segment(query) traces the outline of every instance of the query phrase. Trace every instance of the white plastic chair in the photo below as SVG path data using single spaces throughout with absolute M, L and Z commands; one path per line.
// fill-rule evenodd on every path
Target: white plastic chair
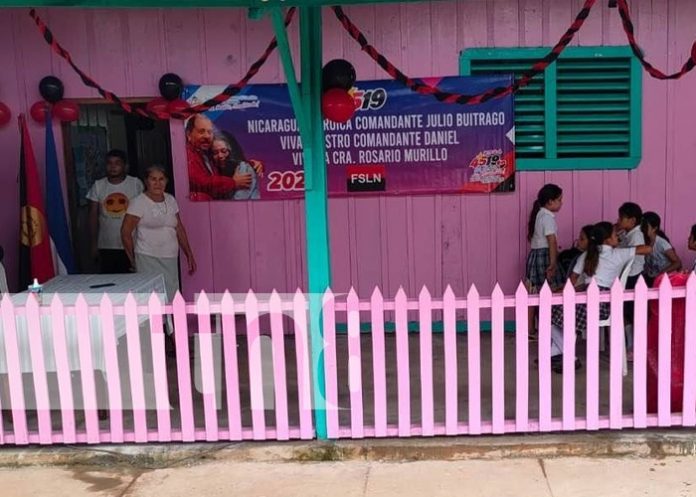
M 611 315 L 606 319 L 599 321 L 600 337 L 600 350 L 605 350 L 605 329 L 610 327 L 611 321 Z M 626 288 L 626 284 L 634 258 L 631 258 L 624 266 L 620 274 L 619 279 L 624 289 Z M 626 344 L 625 329 L 624 331 L 624 338 L 622 342 L 623 346 L 623 376 L 626 376 L 628 372 L 627 361 Z
M 0 262 L 0 295 L 7 293 L 9 293 L 4 265 Z

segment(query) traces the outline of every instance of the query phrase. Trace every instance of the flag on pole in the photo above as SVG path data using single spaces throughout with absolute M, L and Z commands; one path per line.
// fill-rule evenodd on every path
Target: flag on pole
M 45 160 L 46 188 L 46 201 L 48 228 L 54 264 L 57 274 L 71 274 L 75 272 L 75 266 L 69 228 L 62 191 L 54 136 L 50 111 L 46 114 L 46 137 Z
M 20 289 L 28 286 L 35 277 L 42 284 L 55 276 L 54 269 L 43 201 L 36 162 L 24 115 L 19 115 L 21 142 L 19 182 L 20 204 L 20 248 L 19 261 Z

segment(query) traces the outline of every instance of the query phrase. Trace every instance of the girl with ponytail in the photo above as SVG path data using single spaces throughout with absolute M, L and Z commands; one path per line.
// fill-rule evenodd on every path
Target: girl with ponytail
M 539 191 L 530 214 L 527 237 L 531 247 L 526 262 L 526 269 L 525 282 L 530 293 L 537 293 L 547 280 L 552 288 L 557 288 L 562 285 L 563 279 L 557 265 L 558 261 L 557 225 L 555 219 L 555 213 L 559 211 L 562 205 L 562 189 L 554 184 L 546 184 Z M 534 325 L 535 309 L 530 306 L 529 313 L 531 337 L 536 329 Z
M 652 248 L 649 244 L 633 247 L 617 248 L 619 244 L 618 236 L 613 225 L 608 222 L 601 222 L 594 225 L 588 240 L 587 251 L 579 257 L 573 272 L 577 277 L 582 276 L 587 282 L 594 278 L 600 290 L 608 291 L 614 282 L 621 274 L 626 265 L 632 263 L 635 256 L 646 255 L 652 253 Z M 552 341 L 551 353 L 552 357 L 552 371 L 562 373 L 563 329 L 563 308 L 555 305 L 552 310 L 552 327 L 551 331 Z M 587 308 L 585 304 L 577 304 L 576 309 L 576 333 L 584 334 L 586 327 Z M 609 318 L 610 302 L 601 302 L 600 307 L 600 320 Z M 575 365 L 576 370 L 580 367 L 580 362 L 576 358 Z

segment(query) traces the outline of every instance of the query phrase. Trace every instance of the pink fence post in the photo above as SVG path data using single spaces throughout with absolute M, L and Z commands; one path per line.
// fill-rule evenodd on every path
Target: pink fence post
M 254 440 L 266 440 L 265 407 L 263 393 L 263 376 L 260 335 L 258 301 L 256 295 L 250 290 L 247 294 L 245 302 L 246 314 L 248 358 L 249 377 L 250 385 L 250 395 L 252 418 L 252 432 Z
M 236 327 L 234 305 L 234 300 L 228 291 L 225 291 L 221 303 L 223 345 L 223 349 L 225 370 L 225 382 L 227 397 L 227 414 L 229 429 L 229 440 L 242 440 L 242 426 L 240 392 Z
M 26 316 L 29 342 L 31 354 L 35 398 L 38 422 L 39 440 L 40 444 L 52 444 L 52 433 L 50 405 L 43 347 L 43 339 L 42 335 L 40 310 L 38 302 L 33 296 L 27 300 L 26 309 Z
M 134 421 L 135 441 L 137 443 L 147 442 L 147 429 L 146 408 L 143 373 L 138 312 L 137 303 L 133 295 L 130 292 L 126 298 L 124 308 L 125 314 L 127 341 L 128 363 L 131 391 L 132 408 Z
M 371 298 L 372 352 L 373 358 L 374 400 L 375 437 L 387 437 L 387 400 L 386 377 L 386 366 L 384 324 L 384 300 L 380 290 L 377 286 L 373 292 Z
M 352 438 L 364 438 L 364 432 L 362 386 L 360 328 L 360 323 L 359 300 L 355 290 L 351 288 L 347 298 L 347 322 L 348 344 L 348 378 L 350 397 L 351 421 L 351 434 Z
M 398 393 L 397 397 L 398 409 L 398 437 L 407 437 L 411 435 L 410 382 L 410 374 L 408 340 L 408 323 L 407 300 L 406 294 L 401 287 L 395 296 L 395 314 L 397 365 L 397 377 Z
M 562 396 L 563 400 L 562 405 L 562 421 L 563 429 L 571 431 L 575 429 L 575 359 L 576 329 L 576 298 L 575 289 L 569 280 L 565 286 L 563 292 L 563 310 L 564 314 L 563 323 L 563 377 Z
M 100 314 L 101 328 L 106 374 L 108 401 L 109 405 L 110 443 L 124 443 L 123 415 L 122 394 L 119 364 L 117 346 L 117 339 L 115 333 L 113 306 L 111 301 L 106 292 L 102 297 L 100 304 Z
M 215 441 L 219 440 L 218 433 L 217 404 L 216 400 L 215 375 L 215 367 L 213 355 L 213 347 L 211 329 L 211 325 L 210 302 L 205 291 L 200 291 L 196 304 L 196 309 L 198 325 L 198 335 L 200 352 L 201 376 L 201 383 L 204 412 L 205 432 L 206 441 Z
M 540 431 L 552 431 L 552 426 L 551 420 L 552 414 L 551 362 L 550 364 L 551 338 L 551 305 L 552 293 L 550 288 L 546 282 L 540 291 L 539 318 L 538 365 L 539 381 L 539 425 Z
M 504 295 L 499 285 L 496 284 L 492 293 L 491 305 L 492 305 L 491 313 L 492 323 L 491 337 L 492 343 L 492 432 L 496 434 L 505 432 L 505 380 L 504 376 L 505 366 L 504 341 Z
M 50 318 L 52 330 L 57 381 L 59 394 L 61 413 L 61 423 L 63 439 L 63 443 L 76 443 L 76 433 L 75 414 L 71 374 L 65 329 L 65 310 L 62 302 L 56 293 L 52 298 Z
M 94 371 L 92 356 L 91 333 L 89 319 L 89 307 L 84 297 L 81 293 L 77 298 L 75 306 L 77 330 L 77 339 L 79 354 L 81 382 L 87 437 L 87 443 L 100 443 L 100 439 Z
M 622 406 L 623 399 L 622 392 L 623 365 L 625 346 L 625 337 L 623 313 L 624 301 L 624 287 L 617 278 L 611 288 L 610 339 L 610 384 L 609 393 L 610 397 L 609 408 L 609 427 L 613 429 L 619 429 L 623 427 Z
M 696 276 L 692 271 L 686 284 L 686 301 L 685 306 L 686 310 L 685 323 L 684 379 L 683 392 L 683 417 L 682 422 L 683 426 L 692 426 L 696 425 Z
M 648 312 L 647 285 L 641 276 L 635 288 L 635 315 L 633 329 L 634 336 L 633 345 L 634 355 L 633 370 L 633 415 L 634 419 L 633 428 L 647 428 L 647 405 L 646 401 L 647 387 L 647 320 Z
M 458 431 L 458 375 L 457 356 L 456 317 L 456 298 L 452 288 L 448 285 L 443 296 L 444 343 L 445 373 L 445 433 L 448 435 L 456 435 Z
M 336 345 L 335 316 L 335 298 L 333 292 L 328 288 L 323 296 L 323 302 L 322 307 L 323 315 L 324 349 L 324 359 L 327 421 L 327 434 L 329 438 L 339 438 L 338 397 Z
M 298 402 L 299 406 L 300 438 L 305 440 L 312 439 L 314 435 L 312 416 L 311 377 L 310 370 L 311 363 L 307 325 L 307 310 L 308 306 L 307 301 L 303 293 L 298 289 L 295 294 L 293 301 L 293 314 L 297 368 Z
M 515 316 L 516 350 L 516 432 L 526 432 L 529 428 L 529 413 L 528 409 L 529 389 L 529 359 L 528 354 L 529 350 L 528 335 L 528 293 L 526 288 L 523 283 L 520 283 L 515 294 Z
M 469 411 L 468 416 L 469 434 L 481 434 L 481 369 L 480 360 L 481 356 L 480 347 L 480 301 L 479 294 L 475 286 L 476 285 L 472 285 L 467 295 L 467 340 L 468 350 L 467 354 L 469 390 L 468 389 Z M 446 370 L 446 385 L 452 382 L 456 382 L 456 376 L 450 377 L 451 371 Z
M 430 291 L 424 286 L 419 295 L 419 334 L 420 356 L 421 404 L 421 414 L 422 436 L 434 436 L 434 416 L 433 393 L 432 345 L 432 305 Z
M 153 370 L 155 400 L 156 404 L 158 441 L 163 442 L 171 441 L 171 423 L 168 379 L 165 346 L 165 337 L 163 325 L 163 307 L 159 296 L 153 291 L 148 300 L 148 310 Z
M 587 289 L 587 351 L 586 374 L 586 417 L 588 430 L 599 430 L 599 299 L 600 293 L 596 282 L 593 278 Z
M 658 425 L 663 427 L 671 425 L 671 352 L 672 330 L 672 295 L 673 291 L 669 278 L 663 278 L 659 288 L 659 331 L 658 354 Z
M 285 343 L 282 304 L 279 294 L 274 290 L 271 295 L 269 302 L 270 317 L 271 323 L 271 333 L 274 381 L 276 429 L 276 438 L 279 440 L 289 440 L 288 400 L 286 376 Z
M 191 375 L 189 356 L 189 336 L 187 318 L 186 305 L 185 301 L 180 292 L 177 292 L 172 302 L 172 307 L 174 318 L 174 330 L 176 354 L 179 405 L 180 411 L 182 441 L 186 442 L 191 441 L 195 441 L 195 421 L 193 407 Z
M 14 436 L 14 443 L 18 445 L 29 444 L 22 374 L 15 318 L 15 308 L 8 293 L 2 297 L 2 304 L 3 330 L 4 336 L 6 360 L 10 394 L 10 401 L 12 413 L 12 420 Z M 32 294 L 26 298 L 34 298 Z

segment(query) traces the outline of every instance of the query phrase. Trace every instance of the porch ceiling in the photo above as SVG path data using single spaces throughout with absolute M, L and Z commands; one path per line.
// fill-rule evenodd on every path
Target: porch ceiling
M 267 7 L 276 5 L 285 6 L 324 6 L 342 4 L 396 3 L 397 0 L 273 0 L 35 0 L 31 1 L 23 0 L 0 0 L 0 8 L 5 7 L 77 7 L 100 8 L 185 8 L 224 7 L 239 7 L 243 8 L 256 7 Z M 420 0 L 399 0 L 401 4 L 405 1 L 411 2 Z

